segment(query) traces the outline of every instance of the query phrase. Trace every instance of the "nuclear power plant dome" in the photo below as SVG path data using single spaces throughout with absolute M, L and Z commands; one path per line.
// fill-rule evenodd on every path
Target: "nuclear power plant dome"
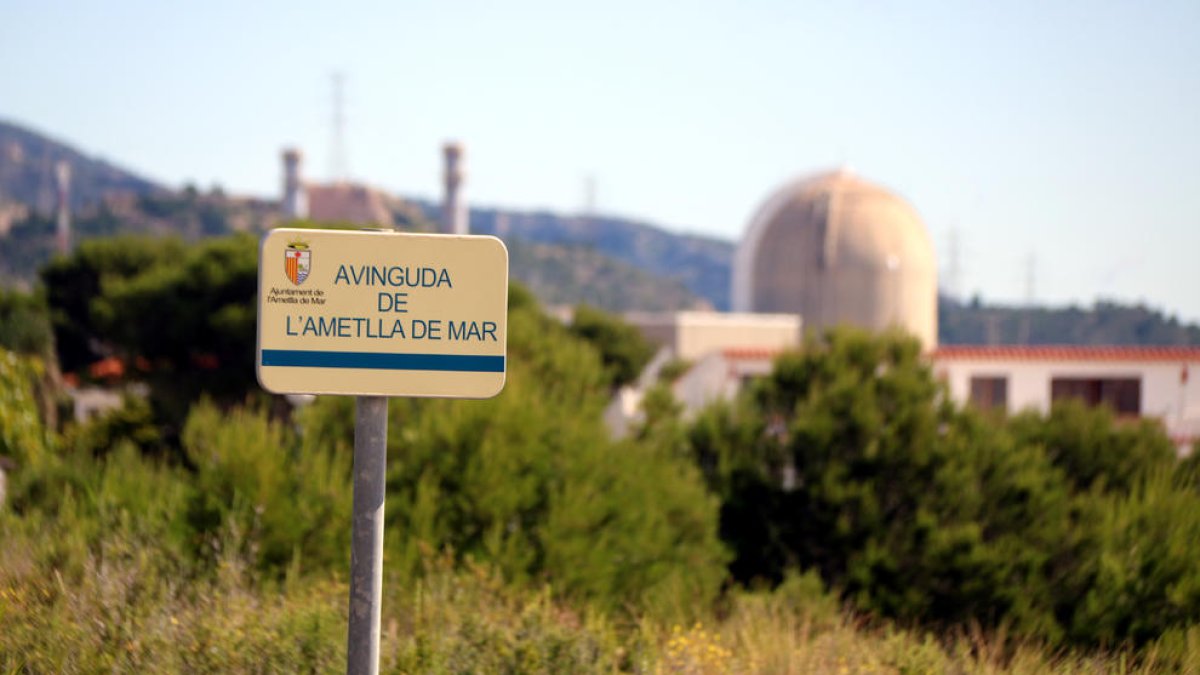
M 919 338 L 926 350 L 937 346 L 937 277 L 935 255 L 927 229 L 912 206 L 893 193 L 844 169 L 792 182 L 774 192 L 753 216 L 739 245 L 734 262 L 732 295 L 735 312 L 799 313 L 806 329 L 822 330 L 842 323 L 874 330 L 897 326 Z

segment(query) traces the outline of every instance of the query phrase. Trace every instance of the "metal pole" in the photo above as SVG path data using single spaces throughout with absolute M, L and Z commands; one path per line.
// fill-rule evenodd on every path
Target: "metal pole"
M 355 445 L 353 464 L 353 510 L 347 668 L 348 675 L 378 675 L 379 666 L 385 482 L 387 427 L 387 397 L 358 396 L 356 401 Z

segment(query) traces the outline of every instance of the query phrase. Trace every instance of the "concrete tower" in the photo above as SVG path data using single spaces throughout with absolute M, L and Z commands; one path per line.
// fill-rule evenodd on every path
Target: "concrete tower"
M 65 160 L 61 160 L 56 163 L 55 168 L 57 207 L 57 223 L 56 240 L 57 250 L 60 255 L 65 256 L 69 254 L 71 246 L 70 228 L 71 224 L 70 195 L 70 185 L 71 171 L 70 166 Z
M 284 176 L 282 203 L 283 216 L 287 219 L 302 219 L 308 217 L 308 206 L 306 192 L 302 182 L 301 175 L 302 154 L 298 149 L 288 148 L 282 153 Z
M 443 146 L 444 160 L 444 198 L 441 231 L 447 234 L 469 234 L 468 212 L 462 186 L 464 175 L 464 148 L 459 142 L 448 142 Z
M 770 196 L 751 221 L 738 248 L 734 262 L 732 295 L 734 311 L 800 313 L 806 327 L 819 330 L 842 323 L 878 331 L 895 325 L 918 337 L 925 349 L 933 350 L 937 339 L 937 274 L 933 247 L 923 222 L 908 203 L 890 192 L 843 170 L 789 183 Z

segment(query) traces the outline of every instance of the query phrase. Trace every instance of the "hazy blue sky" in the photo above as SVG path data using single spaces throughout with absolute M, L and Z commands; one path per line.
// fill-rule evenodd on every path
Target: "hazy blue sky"
M 325 179 L 330 170 L 331 72 L 345 72 L 348 159 L 351 176 L 403 194 L 437 196 L 441 141 L 456 137 L 468 144 L 468 196 L 477 204 L 575 211 L 583 205 L 585 176 L 596 176 L 598 210 L 733 239 L 768 192 L 789 178 L 845 164 L 911 200 L 930 226 L 944 268 L 950 229 L 959 231 L 963 291 L 992 300 L 1023 300 L 1026 290 L 1026 260 L 1035 255 L 1035 299 L 1048 303 L 1112 298 L 1144 301 L 1200 320 L 1200 2 L 676 2 L 323 2 L 204 2 L 185 10 L 180 3 L 0 1 L 0 117 L 28 125 L 171 185 L 219 183 L 230 191 L 274 196 L 280 183 L 278 150 L 291 143 L 306 150 L 308 176 Z

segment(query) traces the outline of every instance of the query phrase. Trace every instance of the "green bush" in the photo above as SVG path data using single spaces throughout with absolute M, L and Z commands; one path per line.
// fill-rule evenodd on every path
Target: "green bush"
M 1083 492 L 1096 488 L 1106 491 L 1127 492 L 1154 474 L 1171 470 L 1176 462 L 1176 449 L 1154 420 L 1116 421 L 1111 410 L 1105 407 L 1089 408 L 1079 401 L 1069 400 L 1054 404 L 1048 418 L 1030 411 L 1012 418 L 1010 425 L 1018 443 L 1040 445 L 1054 464 L 1061 467 L 1075 490 Z
M 245 555 L 262 569 L 278 573 L 301 566 L 313 570 L 341 570 L 348 552 L 352 488 L 350 472 L 351 455 L 343 445 L 324 446 L 296 438 L 295 434 L 261 412 L 239 409 L 223 415 L 212 403 L 202 402 L 193 409 L 183 432 L 183 445 L 189 463 L 193 466 L 195 491 L 187 510 L 197 549 L 202 557 L 213 558 L 220 552 L 213 546 L 220 533 L 233 526 L 244 535 Z
M 51 439 L 39 416 L 34 384 L 42 377 L 43 365 L 36 357 L 24 357 L 0 348 L 0 456 L 5 456 L 20 465 L 35 464 L 44 459 Z
M 1088 554 L 1080 559 L 1069 581 L 1078 598 L 1071 606 L 1069 629 L 1076 641 L 1109 646 L 1145 646 L 1169 633 L 1182 634 L 1200 628 L 1200 513 L 1200 500 L 1193 489 L 1178 486 L 1168 471 L 1162 471 L 1131 486 L 1128 494 L 1093 494 L 1085 498 L 1084 517 L 1081 524 L 1088 538 Z
M 46 359 L 54 353 L 54 345 L 48 310 L 43 297 L 24 293 L 14 290 L 0 289 L 0 349 L 7 349 L 18 353 L 36 355 Z
M 257 246 L 248 234 L 187 244 L 174 238 L 127 237 L 86 241 L 69 257 L 56 260 L 42 272 L 61 364 L 66 371 L 75 371 L 109 353 L 122 357 L 153 390 L 152 402 L 157 418 L 173 427 L 168 436 L 174 437 L 192 402 L 204 395 L 228 403 L 243 402 L 248 395 L 261 395 L 254 374 L 257 273 Z
M 614 387 L 619 387 L 635 380 L 654 355 L 654 346 L 645 339 L 635 327 L 610 314 L 586 305 L 576 306 L 570 329 L 573 334 L 588 341 L 599 351 L 602 361 Z
M 739 402 L 706 410 L 688 430 L 693 455 L 722 504 L 720 532 L 736 553 L 730 571 L 744 583 L 781 581 L 791 570 L 814 568 L 861 611 L 939 626 L 1005 627 L 1025 637 L 1092 645 L 1144 645 L 1168 633 L 1200 624 L 1200 609 L 1192 597 L 1191 561 L 1200 553 L 1186 509 L 1200 510 L 1193 473 L 1177 464 L 1169 441 L 1155 425 L 1117 423 L 1109 413 L 1065 404 L 1044 417 L 1028 412 L 1010 422 L 955 408 L 933 378 L 916 342 L 897 335 L 874 337 L 852 331 L 835 331 L 802 351 L 780 356 L 772 373 Z
M 64 439 L 64 445 L 95 455 L 102 455 L 117 447 L 122 441 L 130 443 L 142 453 L 149 455 L 162 455 L 166 449 L 162 433 L 155 420 L 150 404 L 145 398 L 134 395 L 126 395 L 120 407 L 106 412 L 80 425 L 69 428 Z
M 17 520 L 0 518 L 0 623 L 0 671 L 42 673 L 103 672 L 198 672 L 202 673 L 331 672 L 345 664 L 345 586 L 317 576 L 281 589 L 262 586 L 232 552 L 240 549 L 236 538 L 221 538 L 223 555 L 214 574 L 200 573 L 187 558 L 173 558 L 158 535 L 128 527 L 138 505 L 130 504 L 120 508 L 127 515 L 105 529 L 90 546 L 75 546 L 76 522 L 62 513 L 53 519 L 28 518 Z M 150 504 L 179 505 L 170 493 L 156 492 L 162 484 L 141 484 Z M 145 462 L 133 453 L 128 454 L 134 464 Z
M 64 370 L 70 372 L 87 365 L 98 358 L 93 346 L 111 341 L 103 332 L 92 303 L 104 296 L 113 285 L 160 267 L 176 265 L 184 253 L 184 245 L 180 240 L 130 236 L 84 241 L 70 257 L 55 259 L 41 271 L 59 360 Z M 182 299 L 176 298 L 173 302 L 182 303 Z

